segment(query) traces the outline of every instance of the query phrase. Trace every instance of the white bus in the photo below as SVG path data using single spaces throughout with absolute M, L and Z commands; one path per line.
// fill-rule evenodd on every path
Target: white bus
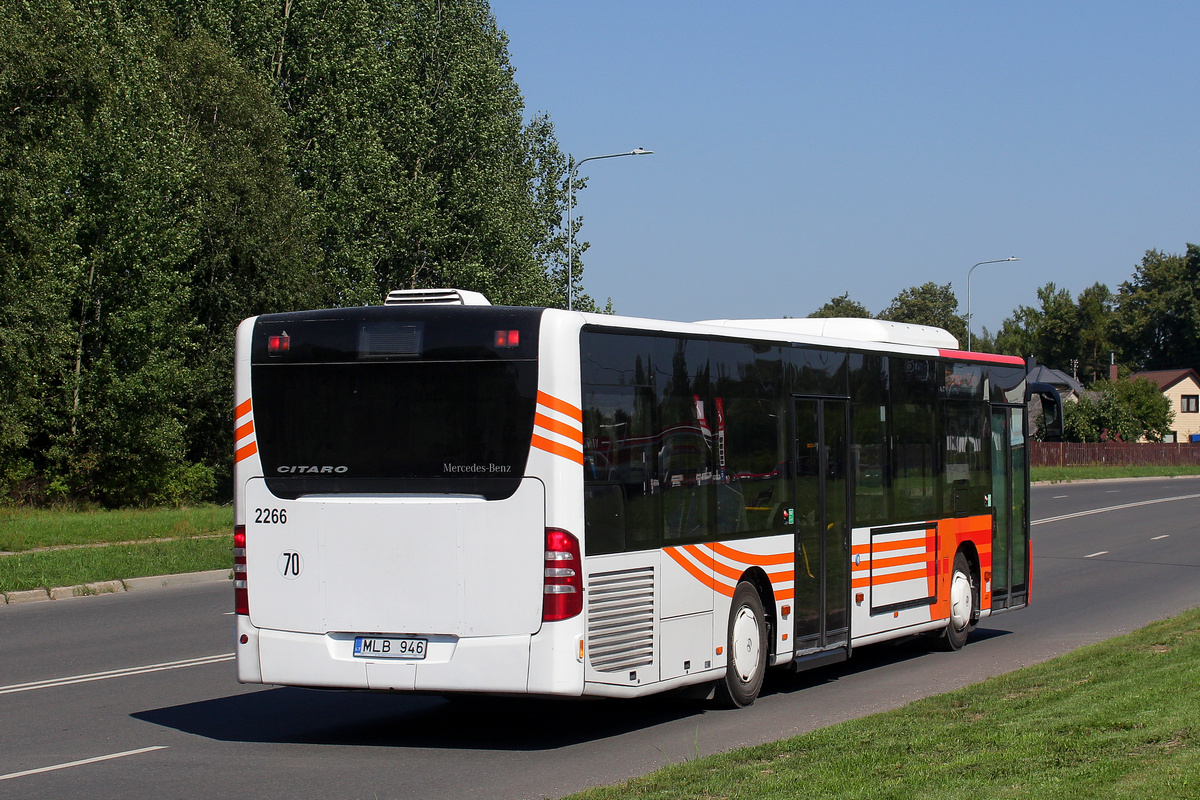
M 236 344 L 235 547 L 238 678 L 245 683 L 421 692 L 633 697 L 687 686 L 712 685 L 729 706 L 752 704 L 769 666 L 803 669 L 846 659 L 855 647 L 922 632 L 957 650 L 980 618 L 1027 605 L 1030 593 L 1026 381 L 1021 359 L 958 351 L 955 339 L 939 329 L 866 320 L 726 320 L 689 324 L 534 308 L 493 307 L 473 292 L 393 292 L 386 305 L 264 315 L 242 322 Z

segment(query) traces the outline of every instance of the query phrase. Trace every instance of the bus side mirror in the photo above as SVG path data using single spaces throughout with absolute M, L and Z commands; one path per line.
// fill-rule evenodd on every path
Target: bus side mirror
M 1056 390 L 1052 385 L 1044 383 L 1028 383 L 1027 388 L 1027 402 L 1034 396 L 1039 398 L 1041 406 L 1041 427 L 1043 441 L 1058 441 L 1062 439 L 1063 431 L 1062 401 Z

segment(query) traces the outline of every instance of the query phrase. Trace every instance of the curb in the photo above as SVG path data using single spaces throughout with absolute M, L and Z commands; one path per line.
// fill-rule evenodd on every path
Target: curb
M 232 580 L 232 570 L 226 568 L 200 572 L 134 578 L 99 582 L 80 585 L 48 589 L 42 588 L 4 593 L 0 593 L 0 605 L 13 605 L 52 600 L 58 600 L 167 587 L 183 586 L 214 583 Z
M 1087 484 L 1168 480 L 1193 480 L 1200 479 L 1200 475 L 1166 475 L 1162 476 L 1146 476 L 1111 478 L 1072 479 L 1035 481 L 1031 482 L 1031 486 L 1040 486 L 1078 484 Z

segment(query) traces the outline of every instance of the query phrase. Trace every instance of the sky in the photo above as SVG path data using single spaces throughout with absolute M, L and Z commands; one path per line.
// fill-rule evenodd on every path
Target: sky
M 578 160 L 645 147 L 655 154 L 587 162 L 579 170 L 589 180 L 574 209 L 583 220 L 585 290 L 602 305 L 610 297 L 618 314 L 676 320 L 805 316 L 844 292 L 877 314 L 903 289 L 929 282 L 951 285 L 965 314 L 969 271 L 976 262 L 1016 256 L 1020 262 L 979 266 L 969 283 L 974 332 L 994 331 L 1020 305 L 1038 306 L 1036 290 L 1050 281 L 1076 295 L 1099 280 L 1114 290 L 1131 278 L 1147 249 L 1179 254 L 1200 238 L 1200 67 L 1193 38 L 1200 27 L 1200 2 L 754 2 L 491 0 L 492 13 L 509 38 L 509 54 L 528 114 L 548 113 L 560 146 Z

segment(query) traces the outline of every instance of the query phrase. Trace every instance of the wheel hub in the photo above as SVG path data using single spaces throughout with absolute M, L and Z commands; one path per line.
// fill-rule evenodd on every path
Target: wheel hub
M 951 623 L 956 630 L 964 630 L 970 623 L 973 616 L 973 592 L 969 577 L 961 572 L 955 572 L 950 590 L 951 607 L 950 611 Z
M 759 624 L 751 609 L 743 607 L 734 619 L 731 657 L 736 675 L 743 682 L 749 682 L 753 677 L 759 662 L 761 646 Z

